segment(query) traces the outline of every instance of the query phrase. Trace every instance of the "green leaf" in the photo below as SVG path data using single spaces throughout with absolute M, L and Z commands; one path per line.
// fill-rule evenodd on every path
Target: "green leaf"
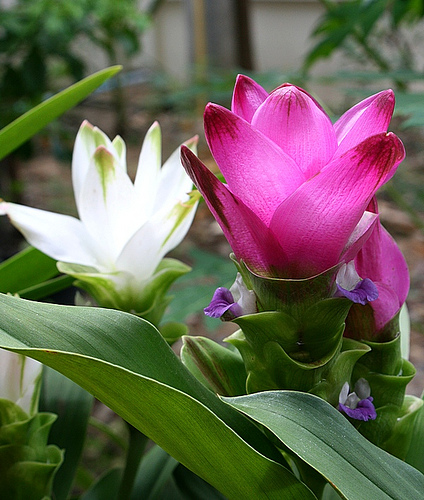
M 164 487 L 167 481 L 171 478 L 174 471 L 178 465 L 177 461 L 162 449 L 156 445 L 145 455 L 138 470 L 134 484 L 131 500 L 135 500 L 144 499 L 149 500 L 157 497 Z
M 196 476 L 189 470 L 180 464 L 179 464 L 173 475 L 178 489 L 181 493 L 182 498 L 186 499 L 205 500 L 225 500 L 225 497 L 210 485 L 197 476 Z M 168 498 L 164 496 L 164 500 L 168 500 Z
M 37 300 L 45 298 L 62 291 L 70 287 L 74 283 L 74 279 L 69 276 L 60 276 L 40 283 L 31 287 L 24 289 L 20 290 L 17 292 L 20 297 L 29 299 L 33 300 Z
M 234 396 L 246 394 L 246 370 L 241 355 L 236 351 L 217 343 L 211 339 L 203 337 L 187 336 L 182 338 L 183 344 L 181 350 L 181 359 L 184 364 L 196 378 L 212 391 L 221 395 Z
M 17 294 L 21 297 L 36 300 L 42 299 L 70 287 L 75 280 L 69 276 L 58 276 L 59 272 L 56 265 L 56 261 L 33 247 L 29 246 L 23 250 L 0 264 L 0 292 Z
M 19 293 L 23 290 L 37 285 L 58 275 L 58 271 L 56 265 L 56 261 L 33 247 L 27 247 L 27 248 L 8 259 L 0 264 L 0 291 L 4 293 Z
M 80 500 L 112 500 L 117 499 L 121 477 L 122 477 L 122 469 L 115 468 L 108 471 L 101 476 L 80 498 Z
M 424 477 L 419 471 L 390 455 L 368 442 L 338 411 L 323 400 L 310 394 L 287 391 L 273 391 L 235 398 L 223 398 L 226 402 L 263 425 L 276 435 L 288 448 L 324 476 L 345 498 L 357 500 L 398 499 L 420 499 L 424 490 Z
M 84 99 L 103 83 L 118 72 L 122 68 L 119 66 L 114 66 L 98 72 L 86 78 L 64 90 L 43 102 L 15 120 L 0 131 L 0 159 L 2 159 L 30 138 L 45 126 L 71 108 L 75 106 Z
M 50 433 L 49 442 L 65 450 L 64 461 L 54 479 L 53 488 L 55 500 L 66 500 L 72 486 L 85 441 L 87 426 L 93 403 L 93 397 L 79 386 L 59 373 L 45 366 L 43 376 L 43 381 L 40 399 L 40 411 L 47 411 L 57 414 L 58 418 L 53 425 Z
M 275 461 L 283 462 L 283 458 L 258 429 L 247 419 L 201 385 L 185 368 L 155 328 L 150 324 L 130 314 L 105 309 L 62 306 L 31 302 L 9 296 L 0 295 L 0 347 L 28 355 L 61 372 L 93 394 L 140 431 L 152 439 L 177 460 L 218 489 L 225 495 L 232 498 L 279 499 L 312 499 L 316 497 L 290 471 Z
M 38 500 L 50 494 L 54 476 L 63 459 L 63 452 L 56 446 L 47 444 L 48 435 L 51 427 L 57 417 L 50 413 L 37 413 L 30 417 L 18 406 L 11 401 L 0 399 L 0 499 L 17 499 Z

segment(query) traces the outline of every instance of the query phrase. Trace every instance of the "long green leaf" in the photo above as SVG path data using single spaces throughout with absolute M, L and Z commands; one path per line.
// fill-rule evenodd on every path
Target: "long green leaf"
M 79 386 L 61 374 L 45 366 L 40 401 L 40 411 L 55 413 L 58 417 L 52 427 L 49 437 L 49 443 L 54 444 L 65 451 L 64 460 L 54 479 L 53 488 L 55 500 L 66 500 L 71 489 L 82 452 L 86 436 L 87 427 L 93 403 L 93 397 Z
M 61 372 L 83 387 L 150 438 L 176 459 L 218 489 L 229 498 L 282 499 L 311 499 L 316 498 L 305 485 L 297 480 L 291 471 L 255 450 L 261 448 L 270 455 L 274 449 L 259 430 L 247 419 L 201 385 L 185 368 L 153 326 L 137 317 L 117 311 L 36 303 L 0 294 L 0 346 L 32 357 Z
M 417 470 L 375 446 L 368 441 L 335 409 L 322 399 L 310 394 L 291 391 L 272 391 L 234 398 L 224 398 L 226 402 L 252 418 L 270 430 L 291 450 L 324 476 L 345 498 L 353 500 L 414 499 L 422 498 L 424 490 L 424 476 Z
M 80 498 L 80 500 L 120 500 L 116 497 L 118 496 L 119 486 L 122 475 L 122 469 L 115 468 L 108 471 L 101 476 Z
M 55 260 L 49 257 L 33 247 L 28 247 L 0 264 L 0 292 L 17 294 L 21 297 L 36 300 L 42 299 L 70 287 L 75 280 L 72 276 L 59 275 Z
M 28 247 L 0 264 L 0 292 L 7 293 L 18 293 L 22 290 L 35 286 L 60 274 L 56 266 L 56 261 L 33 247 Z
M 114 66 L 98 72 L 86 78 L 53 96 L 21 116 L 5 127 L 0 132 L 0 160 L 21 145 L 45 126 L 65 112 L 75 106 L 89 95 L 105 81 L 121 70 L 121 66 Z

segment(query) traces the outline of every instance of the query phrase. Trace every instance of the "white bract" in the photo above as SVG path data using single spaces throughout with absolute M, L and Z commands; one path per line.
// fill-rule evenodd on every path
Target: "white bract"
M 195 211 L 199 195 L 192 192 L 192 183 L 181 165 L 179 147 L 161 167 L 161 133 L 159 125 L 156 121 L 147 132 L 142 148 L 134 183 L 127 173 L 125 142 L 118 136 L 112 141 L 100 130 L 85 121 L 77 134 L 72 161 L 72 178 L 78 218 L 5 202 L 0 203 L 0 213 L 8 215 L 11 221 L 22 233 L 30 244 L 58 261 L 60 271 L 79 278 L 81 286 L 93 294 L 100 304 L 129 310 L 140 306 L 137 302 L 140 292 L 151 280 L 161 261 L 166 254 L 180 243 L 190 227 Z M 194 150 L 197 141 L 197 136 L 184 143 Z
M 0 399 L 10 400 L 22 408 L 29 416 L 37 413 L 39 392 L 42 372 L 42 364 L 37 361 L 20 354 L 15 353 L 0 349 Z

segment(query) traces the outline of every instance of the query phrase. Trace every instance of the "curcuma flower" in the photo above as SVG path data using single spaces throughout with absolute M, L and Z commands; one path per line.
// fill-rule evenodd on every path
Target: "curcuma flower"
M 38 401 L 42 372 L 42 364 L 37 361 L 20 354 L 15 353 L 0 349 L 0 399 L 11 401 L 20 407 L 27 414 L 31 416 L 37 412 L 38 406 Z
M 219 318 L 228 321 L 244 315 L 251 314 L 257 312 L 256 300 L 256 296 L 253 290 L 249 290 L 244 283 L 241 274 L 237 273 L 236 280 L 230 289 L 219 287 L 215 292 L 211 302 L 204 310 L 206 315 L 215 318 Z
M 300 279 L 314 276 L 341 263 L 350 263 L 370 235 L 379 215 L 366 210 L 377 189 L 391 177 L 404 157 L 404 149 L 400 140 L 387 130 L 394 108 L 394 96 L 391 90 L 381 92 L 366 99 L 350 109 L 333 125 L 322 107 L 306 91 L 286 83 L 268 94 L 264 89 L 248 77 L 239 76 L 235 85 L 231 111 L 211 103 L 206 107 L 204 119 L 206 137 L 212 153 L 227 183 L 223 184 L 186 148 L 182 148 L 183 164 L 221 226 L 238 260 L 243 260 L 252 271 L 263 276 Z
M 354 261 L 352 261 L 347 264 L 343 264 L 339 270 L 336 277 L 336 283 L 337 289 L 336 296 L 345 297 L 351 300 L 352 302 L 364 305 L 378 298 L 378 290 L 375 284 L 369 278 L 361 279 L 356 271 Z
M 192 182 L 181 167 L 179 147 L 161 168 L 161 133 L 159 125 L 156 121 L 148 131 L 143 144 L 134 183 L 127 173 L 125 142 L 118 136 L 112 141 L 100 130 L 85 121 L 77 134 L 72 161 L 72 178 L 75 198 L 79 219 L 70 216 L 53 213 L 6 202 L 0 204 L 1 214 L 7 214 L 12 222 L 32 245 L 58 261 L 59 270 L 77 278 L 79 284 L 93 295 L 100 305 L 138 312 L 151 308 L 156 299 L 146 297 L 145 291 L 160 274 L 162 287 L 169 284 L 170 277 L 187 271 L 182 264 L 176 265 L 169 258 L 165 263 L 161 260 L 166 254 L 180 243 L 190 227 L 198 201 L 198 194 L 192 192 Z M 188 148 L 196 148 L 197 137 L 186 142 Z
M 348 381 L 344 384 L 340 393 L 338 409 L 350 417 L 354 419 L 363 421 L 374 420 L 376 419 L 377 415 L 375 408 L 372 402 L 373 398 L 370 396 L 371 392 L 369 384 L 364 378 L 360 378 L 355 385 L 354 392 L 349 393 L 349 386 Z

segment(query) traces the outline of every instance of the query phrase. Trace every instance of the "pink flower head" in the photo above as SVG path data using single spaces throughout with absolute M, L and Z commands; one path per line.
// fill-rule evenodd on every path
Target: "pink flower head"
M 378 188 L 390 178 L 404 157 L 404 149 L 400 140 L 387 130 L 394 108 L 394 96 L 391 90 L 383 91 L 366 99 L 350 109 L 333 125 L 322 107 L 304 90 L 289 84 L 284 84 L 268 94 L 263 88 L 246 76 L 239 76 L 235 85 L 231 111 L 215 104 L 208 103 L 204 116 L 206 140 L 227 184 L 223 184 L 186 148 L 181 149 L 183 164 L 223 230 L 237 258 L 244 261 L 251 270 L 261 275 L 286 278 L 307 278 L 320 273 L 342 262 L 348 262 L 353 259 L 371 233 L 378 216 L 367 211 L 367 207 Z

